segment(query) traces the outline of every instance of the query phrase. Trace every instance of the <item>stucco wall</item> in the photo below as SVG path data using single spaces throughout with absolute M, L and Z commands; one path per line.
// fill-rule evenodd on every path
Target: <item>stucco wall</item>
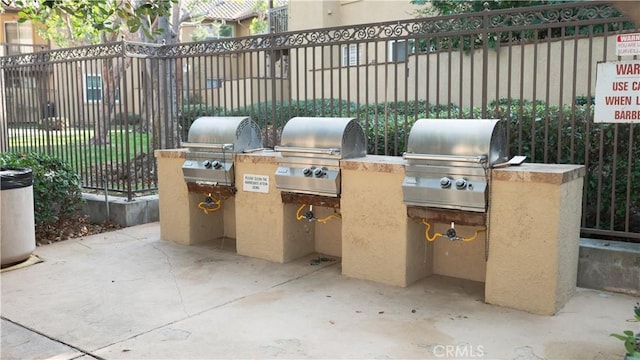
M 486 267 L 485 256 L 486 236 L 486 232 L 479 232 L 476 239 L 468 242 L 458 241 L 450 241 L 445 238 L 440 238 L 434 241 L 433 258 L 433 272 L 437 274 L 481 282 L 485 282 Z M 472 237 L 476 231 L 482 227 L 461 226 L 457 225 L 455 227 L 458 236 L 465 237 Z M 432 233 L 437 232 L 444 233 L 450 228 L 450 224 L 434 224 L 432 228 Z
M 348 25 L 375 22 L 405 19 L 413 17 L 416 10 L 423 7 L 413 5 L 408 1 L 351 0 L 318 1 L 293 0 L 289 2 L 289 31 L 344 25 Z
M 189 213 L 188 190 L 182 174 L 182 165 L 185 160 L 185 149 L 181 150 L 156 150 L 155 154 L 158 165 L 158 185 L 159 207 L 160 229 L 162 239 L 185 245 L 189 244 L 188 233 L 189 235 Z
M 5 23 L 14 23 L 18 21 L 19 17 L 16 11 L 12 10 L 10 10 L 0 13 L 0 43 L 6 43 L 7 41 L 5 38 Z M 38 27 L 44 28 L 44 25 L 37 23 L 32 23 L 32 44 L 49 46 L 49 42 L 37 34 Z M 6 55 L 1 53 L 0 53 L 0 55 Z
M 241 184 L 245 174 L 264 175 L 269 177 L 268 193 L 250 192 L 244 191 L 240 188 L 236 196 L 236 222 L 237 227 L 236 247 L 239 254 L 277 262 L 285 262 L 284 245 L 284 218 L 283 214 L 284 208 L 280 197 L 280 193 L 276 188 L 274 176 L 277 167 L 276 156 L 272 153 L 268 153 L 263 156 L 257 154 L 251 155 L 240 155 L 236 157 L 235 167 L 236 171 L 236 182 Z
M 315 52 L 291 52 L 291 83 L 297 85 L 297 91 L 292 91 L 292 97 L 303 99 L 309 94 L 316 94 L 317 98 L 339 97 L 345 100 L 362 103 L 408 101 L 417 99 L 442 104 L 454 103 L 464 107 L 479 106 L 483 95 L 482 49 L 469 52 L 445 52 L 410 54 L 405 62 L 389 62 L 390 41 L 381 40 L 375 43 L 357 44 L 359 53 L 358 66 L 342 66 L 342 47 L 347 45 L 318 48 Z M 593 94 L 595 87 L 597 61 L 615 58 L 616 39 L 614 35 L 607 37 L 597 37 L 591 40 L 587 39 L 556 41 L 549 43 L 516 45 L 492 50 L 488 53 L 486 96 L 489 101 L 504 98 L 517 98 L 548 101 L 552 105 L 571 103 L 575 96 Z M 591 57 L 586 56 L 591 51 Z
M 542 314 L 555 314 L 575 291 L 579 248 L 579 235 L 584 167 L 575 165 L 526 164 L 520 168 L 494 170 L 492 174 L 489 246 L 485 292 L 487 302 Z
M 332 219 L 324 223 L 315 223 L 315 252 L 337 257 L 342 257 L 342 219 Z M 321 219 L 334 214 L 334 209 L 323 207 L 314 207 L 314 213 L 316 217 Z
M 182 166 L 185 160 L 185 149 L 175 150 L 156 150 L 155 154 L 158 164 L 158 190 L 161 239 L 186 245 L 215 240 L 222 237 L 231 238 L 236 238 L 235 205 L 235 198 L 231 197 L 222 202 L 220 210 L 207 213 L 198 208 L 198 204 L 206 199 L 206 194 L 194 193 L 189 192 L 182 172 Z
M 405 286 L 431 273 L 432 266 L 430 251 L 426 250 L 427 244 L 420 232 L 420 227 L 412 224 L 407 216 L 406 207 L 402 200 L 402 183 L 404 179 L 404 161 L 399 157 L 368 156 L 364 158 L 345 160 L 341 162 L 342 180 L 342 191 L 341 208 L 343 216 L 342 243 L 342 271 L 344 275 L 400 286 Z

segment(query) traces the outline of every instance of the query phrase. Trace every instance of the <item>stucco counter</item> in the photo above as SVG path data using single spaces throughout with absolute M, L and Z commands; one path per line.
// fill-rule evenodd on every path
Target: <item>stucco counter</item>
M 405 161 L 399 157 L 377 156 L 369 156 L 341 161 L 342 181 L 342 193 L 341 206 L 343 227 L 342 232 L 342 271 L 344 275 L 400 286 L 406 286 L 413 282 L 430 274 L 432 269 L 432 252 L 424 239 L 422 226 L 410 220 L 407 216 L 406 206 L 403 202 L 402 189 Z
M 580 165 L 524 164 L 522 166 L 493 170 L 492 174 L 489 216 L 489 240 L 485 295 L 486 302 L 541 314 L 555 314 L 575 292 L 577 275 L 583 179 L 585 174 L 585 167 Z

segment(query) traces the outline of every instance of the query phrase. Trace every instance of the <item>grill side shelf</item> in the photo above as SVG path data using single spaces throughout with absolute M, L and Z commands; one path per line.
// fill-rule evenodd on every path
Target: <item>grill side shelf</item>
M 487 163 L 487 155 L 471 156 L 448 155 L 430 154 L 408 153 L 403 153 L 403 159 L 410 160 L 424 160 L 428 161 L 432 160 L 437 161 L 461 162 L 472 163 Z
M 338 155 L 342 152 L 337 148 L 321 148 L 299 147 L 295 147 L 275 146 L 273 150 L 277 152 L 288 153 L 286 152 L 293 153 L 320 154 L 325 155 Z
M 226 150 L 233 150 L 235 145 L 231 144 L 223 144 L 201 143 L 193 143 L 183 142 L 181 145 L 186 148 L 200 148 L 205 149 Z

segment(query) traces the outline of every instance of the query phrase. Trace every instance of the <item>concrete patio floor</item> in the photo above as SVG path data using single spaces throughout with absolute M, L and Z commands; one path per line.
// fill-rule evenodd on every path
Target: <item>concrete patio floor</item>
M 637 325 L 627 322 L 638 299 L 627 295 L 581 289 L 556 316 L 541 316 L 483 303 L 483 284 L 436 276 L 429 277 L 406 288 L 394 287 L 342 276 L 339 261 L 317 261 L 318 254 L 286 264 L 278 264 L 236 255 L 231 241 L 191 246 L 182 246 L 160 240 L 159 222 L 39 247 L 34 251 L 44 262 L 1 274 L 1 359 L 202 359 L 225 358 L 299 358 L 536 359 L 623 359 L 623 343 L 608 335 Z

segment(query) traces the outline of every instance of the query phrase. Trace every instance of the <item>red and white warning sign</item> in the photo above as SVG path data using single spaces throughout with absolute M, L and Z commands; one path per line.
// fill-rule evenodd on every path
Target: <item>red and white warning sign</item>
M 640 123 L 640 60 L 623 61 L 599 63 L 597 66 L 595 100 L 594 122 L 623 123 Z
M 640 55 L 640 33 L 634 33 L 632 34 L 623 34 L 617 35 L 616 40 L 616 56 L 625 56 Z

